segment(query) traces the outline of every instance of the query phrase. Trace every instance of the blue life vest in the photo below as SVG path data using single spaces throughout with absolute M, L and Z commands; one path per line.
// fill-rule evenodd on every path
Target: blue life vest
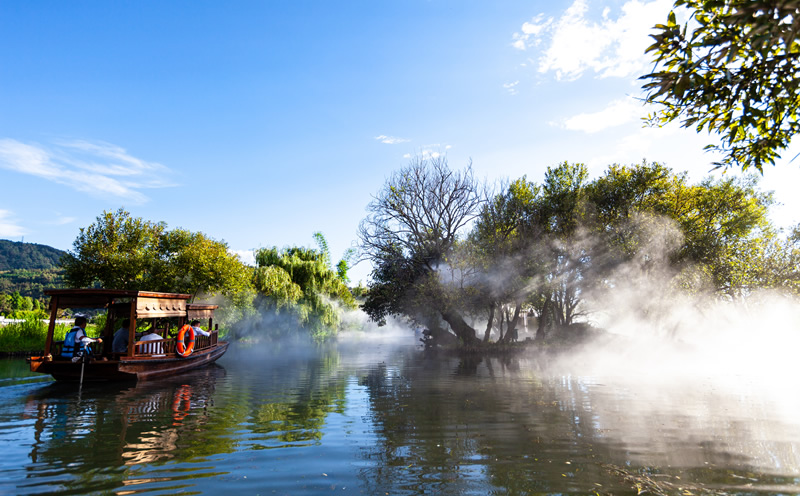
M 84 353 L 81 347 L 80 340 L 76 339 L 79 331 L 83 332 L 83 328 L 76 326 L 69 331 L 65 338 L 61 354 L 64 357 L 70 358 L 74 356 L 80 356 Z

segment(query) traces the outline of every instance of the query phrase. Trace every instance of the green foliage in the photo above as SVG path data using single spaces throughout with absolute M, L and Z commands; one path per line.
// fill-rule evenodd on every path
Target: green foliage
M 3 352 L 18 352 L 40 350 L 44 349 L 44 345 L 47 327 L 45 323 L 40 320 L 33 318 L 29 318 L 22 322 L 9 324 L 0 328 L 0 340 Z
M 0 293 L 0 315 L 13 319 L 42 318 L 48 318 L 43 304 L 39 301 L 28 296 L 23 296 L 17 290 L 9 295 Z
M 356 307 L 355 301 L 342 278 L 330 268 L 330 257 L 327 251 L 327 243 L 321 233 L 314 233 L 320 250 L 297 247 L 280 249 L 276 247 L 259 249 L 255 255 L 257 265 L 253 277 L 253 285 L 258 295 L 256 304 L 270 314 L 277 315 L 283 314 L 291 317 L 283 322 L 285 329 L 274 329 L 281 332 L 292 333 L 291 326 L 298 326 L 306 330 L 316 339 L 321 339 L 336 333 L 341 322 L 342 308 L 351 309 Z
M 5 240 L 0 240 L 0 293 L 10 294 L 16 291 L 35 300 L 44 300 L 43 289 L 61 287 L 63 283 L 63 271 L 59 266 L 59 260 L 66 253 L 48 246 L 28 243 L 13 242 Z M 2 298 L 0 296 L 0 312 L 4 311 Z
M 32 313 L 24 317 L 25 321 L 10 323 L 4 326 L 0 326 L 0 352 L 7 353 L 32 352 L 41 352 L 44 348 L 47 332 L 47 315 L 43 316 Z M 54 331 L 54 340 L 62 342 L 72 325 L 57 324 Z
M 654 72 L 643 76 L 647 102 L 660 104 L 660 110 L 649 118 L 652 123 L 661 125 L 677 120 L 684 126 L 720 134 L 723 143 L 706 147 L 721 150 L 725 155 L 716 167 L 738 166 L 745 170 L 752 166 L 762 173 L 764 165 L 772 165 L 800 129 L 800 100 L 796 97 L 800 89 L 800 80 L 796 76 L 800 68 L 800 19 L 797 14 L 800 4 L 797 0 L 778 2 L 758 0 L 722 0 L 713 2 L 698 0 L 675 0 L 675 8 L 688 11 L 692 20 L 684 25 L 678 25 L 674 11 L 669 14 L 666 24 L 656 24 L 657 33 L 651 35 L 656 42 L 646 50 L 654 55 L 657 66 Z
M 99 286 L 116 289 L 131 289 L 198 294 L 220 294 L 232 297 L 249 291 L 250 270 L 234 255 L 228 252 L 226 244 L 209 238 L 202 233 L 195 233 L 182 229 L 168 230 L 165 223 L 156 223 L 133 217 L 125 210 L 120 209 L 114 213 L 106 212 L 87 228 L 82 228 L 74 244 L 74 250 L 64 257 L 65 279 L 72 287 L 92 287 Z
M 253 284 L 256 290 L 264 297 L 271 299 L 278 310 L 284 307 L 296 304 L 304 294 L 299 285 L 293 282 L 290 274 L 282 268 L 276 265 L 269 265 L 267 266 L 260 266 L 255 269 L 254 274 Z
M 543 184 L 542 206 L 544 221 L 543 227 L 548 231 L 560 235 L 567 235 L 572 234 L 580 221 L 583 213 L 581 210 L 583 191 L 588 174 L 585 164 L 571 164 L 564 162 L 555 167 L 548 167 Z
M 663 291 L 709 291 L 722 298 L 744 298 L 763 287 L 795 294 L 800 288 L 800 227 L 788 236 L 779 235 L 768 221 L 768 211 L 773 202 L 772 194 L 759 191 L 758 177 L 707 179 L 695 184 L 661 164 L 644 162 L 630 166 L 611 165 L 603 176 L 588 182 L 585 165 L 564 163 L 548 168 L 541 186 L 522 178 L 511 182 L 481 206 L 480 213 L 468 236 L 451 244 L 431 270 L 425 250 L 415 251 L 376 228 L 365 246 L 377 251 L 372 280 L 362 307 L 374 321 L 382 322 L 390 315 L 404 315 L 438 333 L 443 320 L 464 345 L 477 333 L 458 316 L 486 323 L 484 342 L 494 334 L 501 341 L 508 340 L 521 312 L 534 310 L 542 336 L 548 327 L 565 329 L 588 312 L 587 298 L 630 285 L 631 278 L 657 280 Z
M 151 286 L 157 268 L 159 240 L 167 227 L 162 223 L 158 224 L 138 218 L 133 218 L 126 210 L 120 209 L 116 212 L 105 212 L 96 219 L 96 223 L 82 229 L 73 244 L 74 251 L 69 252 L 61 262 L 66 272 L 65 277 L 67 284 L 74 287 L 93 287 L 98 286 L 117 289 L 133 289 L 166 290 L 165 288 L 155 288 Z
M 652 250 L 668 255 L 668 262 L 677 273 L 688 267 L 699 270 L 708 278 L 706 282 L 711 290 L 731 297 L 740 296 L 756 288 L 752 284 L 744 284 L 743 276 L 747 263 L 741 258 L 750 259 L 755 247 L 763 244 L 772 235 L 773 229 L 767 220 L 768 209 L 773 203 L 772 194 L 759 191 L 757 177 L 706 179 L 695 185 L 688 184 L 685 174 L 677 174 L 657 163 L 628 167 L 613 166 L 589 186 L 587 198 L 594 207 L 596 229 L 602 233 L 619 260 L 629 260 L 638 257 L 651 265 L 659 255 Z M 661 239 L 668 244 L 654 244 L 653 240 L 668 233 L 660 219 L 671 220 L 677 229 L 671 240 Z
M 194 233 L 180 228 L 165 232 L 161 237 L 159 247 L 158 270 L 154 278 L 156 287 L 169 288 L 197 295 L 201 292 L 231 296 L 246 292 L 248 288 L 248 280 L 251 276 L 251 270 L 240 261 L 238 257 L 228 252 L 227 244 L 208 238 L 201 232 Z

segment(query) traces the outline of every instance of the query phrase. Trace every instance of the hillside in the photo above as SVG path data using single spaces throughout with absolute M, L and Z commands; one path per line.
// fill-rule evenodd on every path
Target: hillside
M 20 269 L 54 269 L 60 266 L 59 260 L 66 252 L 49 246 L 32 243 L 17 242 L 6 240 L 0 240 L 0 271 Z
M 49 246 L 31 243 L 16 242 L 5 240 L 0 240 L 0 294 L 10 294 L 17 291 L 22 295 L 37 298 L 43 298 L 42 289 L 61 286 L 63 279 L 63 270 L 60 266 L 59 260 L 66 252 Z

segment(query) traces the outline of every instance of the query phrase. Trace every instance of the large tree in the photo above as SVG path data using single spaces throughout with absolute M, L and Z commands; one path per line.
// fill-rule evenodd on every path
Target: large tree
M 361 223 L 359 229 L 361 256 L 371 261 L 374 267 L 372 285 L 363 308 L 374 320 L 381 321 L 388 315 L 401 314 L 416 320 L 437 337 L 445 338 L 446 329 L 439 323 L 443 320 L 449 327 L 450 331 L 465 344 L 477 341 L 474 329 L 465 322 L 459 310 L 459 287 L 439 279 L 437 270 L 447 264 L 461 233 L 478 214 L 482 199 L 479 186 L 473 175 L 471 166 L 459 171 L 450 168 L 444 156 L 432 158 L 416 157 L 404 168 L 394 173 L 367 207 L 368 215 Z
M 74 287 L 92 287 L 96 285 L 108 288 L 158 291 L 187 293 L 197 295 L 201 293 L 233 296 L 247 290 L 250 279 L 250 269 L 239 260 L 238 256 L 230 253 L 224 242 L 214 240 L 201 233 L 196 233 L 181 229 L 168 230 L 166 225 L 132 217 L 128 211 L 120 209 L 115 212 L 105 212 L 89 227 L 81 228 L 72 248 L 62 260 L 67 284 Z
M 745 170 L 751 166 L 762 172 L 765 165 L 772 165 L 800 129 L 800 0 L 675 0 L 675 9 L 689 13 L 690 20 L 682 25 L 677 22 L 675 11 L 670 13 L 666 23 L 655 26 L 657 33 L 652 35 L 656 42 L 646 50 L 655 55 L 656 69 L 645 77 L 646 101 L 660 105 L 660 110 L 650 118 L 655 123 L 661 124 L 678 120 L 681 125 L 720 134 L 722 143 L 706 147 L 723 151 L 723 159 L 715 165 L 722 167 L 738 166 Z
M 479 276 L 473 278 L 480 300 L 475 305 L 487 307 L 487 324 L 483 338 L 484 343 L 489 340 L 494 330 L 498 332 L 498 340 L 507 341 L 513 339 L 523 306 L 531 300 L 531 280 L 544 277 L 547 257 L 541 257 L 543 236 L 542 221 L 541 188 L 524 177 L 511 182 L 482 206 L 480 215 L 470 234 L 467 253 L 471 263 L 477 266 Z

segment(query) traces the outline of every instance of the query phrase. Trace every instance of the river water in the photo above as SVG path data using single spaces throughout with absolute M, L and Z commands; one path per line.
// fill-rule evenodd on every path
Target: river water
M 466 358 L 429 355 L 407 340 L 393 343 L 354 339 L 331 346 L 294 349 L 277 345 L 235 346 L 215 365 L 179 378 L 129 385 L 64 385 L 30 375 L 22 359 L 0 360 L 0 494 L 163 494 L 312 495 L 323 494 L 414 495 L 631 494 L 800 494 L 800 417 L 795 402 L 780 399 L 799 395 L 796 388 L 777 394 L 745 376 L 719 382 L 713 375 L 672 378 L 647 374 L 646 369 L 619 375 L 605 374 L 533 352 L 516 357 Z

